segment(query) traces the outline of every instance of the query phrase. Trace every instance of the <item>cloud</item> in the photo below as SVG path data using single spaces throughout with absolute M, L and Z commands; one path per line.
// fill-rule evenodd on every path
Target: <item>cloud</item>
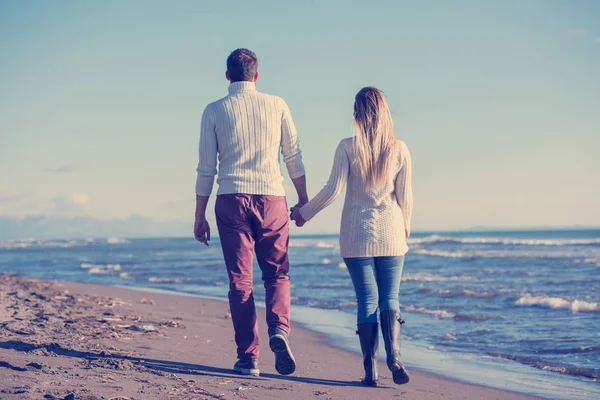
M 62 166 L 55 168 L 48 168 L 44 171 L 51 172 L 60 174 L 77 172 L 87 167 L 87 164 L 83 162 L 78 162 L 78 163 L 67 165 Z
M 90 201 L 88 196 L 87 194 L 79 193 L 74 193 L 69 196 L 69 200 L 75 205 L 82 207 L 88 205 Z
M 8 202 L 12 200 L 14 198 L 14 194 L 2 189 L 0 189 L 0 203 Z
M 16 194 L 4 189 L 0 189 L 0 204 L 4 204 L 13 202 L 19 200 L 21 200 L 29 196 L 28 194 Z
M 72 194 L 60 196 L 54 199 L 54 211 L 61 214 L 69 214 L 76 213 L 85 209 L 89 205 L 90 201 L 89 196 L 83 193 L 72 193 Z
M 4 215 L 6 216 L 10 215 L 14 216 L 23 215 L 32 210 L 38 209 L 36 200 L 31 193 L 15 193 L 4 189 L 0 189 L 0 215 Z

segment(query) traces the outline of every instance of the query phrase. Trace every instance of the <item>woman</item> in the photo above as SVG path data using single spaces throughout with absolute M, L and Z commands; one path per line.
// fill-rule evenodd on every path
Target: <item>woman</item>
M 384 93 L 373 87 L 364 87 L 355 97 L 354 109 L 355 137 L 341 140 L 336 150 L 332 172 L 326 185 L 310 202 L 301 207 L 292 209 L 292 217 L 300 227 L 334 201 L 348 183 L 342 217 L 340 235 L 340 251 L 351 277 L 357 298 L 357 330 L 363 355 L 365 374 L 363 384 L 377 386 L 378 326 L 378 310 L 387 356 L 387 363 L 396 384 L 404 384 L 410 381 L 400 357 L 400 329 L 401 323 L 398 296 L 405 254 L 408 250 L 407 239 L 410 234 L 410 223 L 412 210 L 411 161 L 408 149 L 404 143 L 396 139 L 393 130 L 393 123 Z

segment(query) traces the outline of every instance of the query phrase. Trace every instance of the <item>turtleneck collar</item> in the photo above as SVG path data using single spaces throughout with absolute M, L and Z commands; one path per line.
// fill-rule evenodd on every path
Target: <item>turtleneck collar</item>
M 241 92 L 256 91 L 256 87 L 254 82 L 246 81 L 238 81 L 230 84 L 229 89 L 228 87 L 229 94 L 233 95 Z

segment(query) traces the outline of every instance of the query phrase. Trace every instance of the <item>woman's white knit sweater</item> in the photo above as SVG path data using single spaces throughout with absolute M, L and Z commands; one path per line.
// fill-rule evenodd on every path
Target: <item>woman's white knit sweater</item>
M 389 173 L 387 180 L 382 188 L 377 190 L 369 190 L 358 169 L 352 138 L 346 138 L 341 141 L 335 153 L 334 162 L 329 180 L 322 190 L 308 203 L 299 210 L 303 218 L 308 221 L 320 211 L 332 203 L 342 192 L 346 184 L 348 185 L 343 209 L 340 232 L 340 253 L 343 258 L 389 256 L 402 256 L 408 251 L 405 228 L 409 233 L 413 202 L 411 179 L 412 174 L 410 153 L 404 142 L 399 141 L 397 162 Z

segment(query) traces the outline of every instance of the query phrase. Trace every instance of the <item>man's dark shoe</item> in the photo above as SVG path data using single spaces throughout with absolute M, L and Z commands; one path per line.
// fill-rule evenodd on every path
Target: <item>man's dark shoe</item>
M 296 368 L 296 363 L 290 347 L 287 333 L 279 328 L 271 328 L 269 331 L 269 345 L 275 356 L 275 367 L 278 373 L 282 375 L 288 375 L 293 373 Z
M 238 360 L 233 367 L 234 371 L 242 375 L 255 376 L 259 376 L 260 372 L 258 366 L 258 360 Z

